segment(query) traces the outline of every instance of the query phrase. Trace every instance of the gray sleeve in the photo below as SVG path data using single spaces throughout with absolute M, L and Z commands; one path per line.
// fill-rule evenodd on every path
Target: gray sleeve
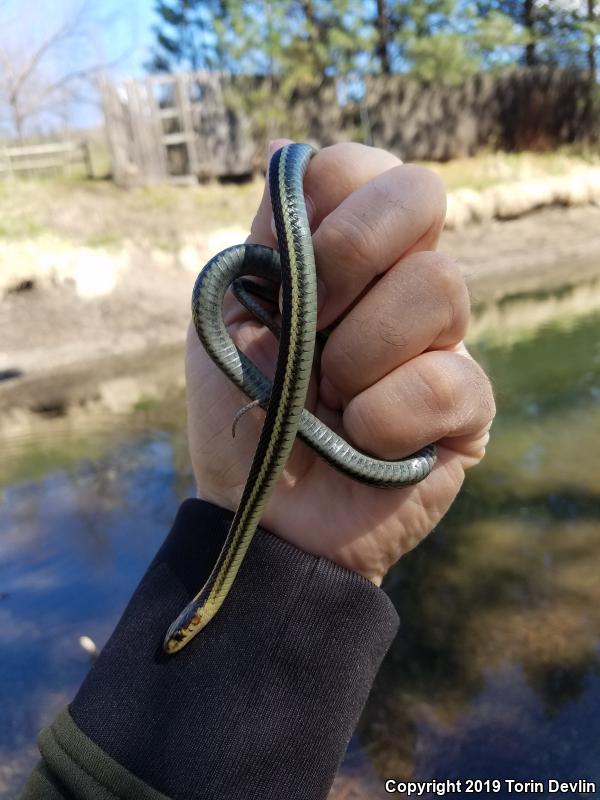
M 116 629 L 68 710 L 76 726 L 100 751 L 153 791 L 171 798 L 191 800 L 325 800 L 382 659 L 397 630 L 398 617 L 386 594 L 362 577 L 327 560 L 307 554 L 260 528 L 224 605 L 212 622 L 180 653 L 165 657 L 160 646 L 168 625 L 203 584 L 222 545 L 232 513 L 200 500 L 188 500 L 181 506 L 171 532 L 133 596 Z

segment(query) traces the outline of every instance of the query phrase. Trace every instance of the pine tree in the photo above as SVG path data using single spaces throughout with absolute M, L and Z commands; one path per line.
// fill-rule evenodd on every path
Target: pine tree
M 515 45 L 524 40 L 511 18 L 497 9 L 491 9 L 487 15 L 478 12 L 469 4 L 453 0 L 387 0 L 392 32 L 392 48 L 395 52 L 395 61 L 400 71 L 406 71 L 421 80 L 452 84 L 460 83 L 467 77 L 484 68 L 492 69 L 504 65 L 515 57 Z
M 529 67 L 541 64 L 552 64 L 562 66 L 583 66 L 595 63 L 595 40 L 599 33 L 596 23 L 595 0 L 585 0 L 586 9 L 578 8 L 578 4 L 548 0 L 478 0 L 477 5 L 478 12 L 483 18 L 494 12 L 500 12 L 509 17 L 520 26 L 524 34 L 524 45 L 519 61 L 524 65 Z
M 148 67 L 153 72 L 172 72 L 178 70 L 223 69 L 227 62 L 226 53 L 218 34 L 219 24 L 223 25 L 228 15 L 228 3 L 224 0 L 157 0 L 155 7 L 158 21 L 153 28 L 156 39 Z

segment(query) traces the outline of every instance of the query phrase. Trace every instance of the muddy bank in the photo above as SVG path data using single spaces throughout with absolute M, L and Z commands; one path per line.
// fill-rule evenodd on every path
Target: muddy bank
M 59 277 L 51 268 L 35 279 L 24 277 L 5 286 L 0 312 L 0 437 L 5 438 L 30 426 L 30 414 L 42 419 L 64 415 L 73 410 L 123 412 L 146 400 L 163 396 L 167 390 L 183 387 L 183 348 L 193 282 L 207 255 L 203 248 L 187 248 L 185 262 L 161 260 L 155 252 L 138 249 L 114 254 L 110 284 L 105 280 L 91 281 L 84 269 Z M 562 313 L 586 313 L 600 307 L 600 208 L 588 206 L 563 209 L 549 208 L 510 222 L 491 221 L 444 233 L 441 247 L 459 261 L 470 288 L 475 312 L 471 336 L 481 336 L 492 327 L 518 332 L 520 325 L 540 324 Z M 227 231 L 221 231 L 220 244 L 229 244 Z M 230 230 L 229 237 L 239 239 L 239 230 Z M 106 264 L 110 264 L 111 253 L 102 254 Z
M 568 209 L 553 208 L 542 210 L 512 221 L 493 220 L 458 231 L 444 231 L 440 247 L 458 260 L 472 292 L 474 307 L 497 302 L 518 294 L 555 291 L 563 286 L 583 283 L 600 277 L 600 207 L 588 206 Z

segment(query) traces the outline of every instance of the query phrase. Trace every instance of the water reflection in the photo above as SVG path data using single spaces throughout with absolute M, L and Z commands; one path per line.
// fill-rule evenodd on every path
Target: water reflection
M 0 586 L 3 598 L 0 602 L 0 706 L 3 718 L 0 728 L 0 797 L 12 798 L 37 759 L 35 744 L 36 733 L 72 698 L 89 667 L 89 657 L 81 648 L 77 639 L 84 634 L 103 646 L 131 593 L 167 532 L 179 501 L 193 490 L 189 470 L 177 473 L 174 459 L 181 446 L 168 434 L 152 433 L 128 441 L 98 462 L 81 462 L 67 470 L 56 471 L 41 480 L 13 485 L 5 490 L 0 507 Z
M 510 348 L 484 343 L 477 354 L 494 377 L 500 410 L 486 461 L 468 477 L 463 492 L 433 536 L 399 565 L 387 586 L 402 616 L 402 629 L 386 661 L 360 726 L 361 739 L 379 775 L 421 779 L 435 778 L 600 779 L 600 440 L 600 410 L 592 389 L 600 384 L 600 366 L 597 360 L 599 317 L 575 323 L 569 330 L 550 328 Z
M 386 586 L 401 614 L 402 628 L 379 676 L 337 788 L 339 797 L 380 797 L 385 776 L 400 779 L 515 778 L 600 779 L 600 407 L 600 317 L 548 328 L 509 347 L 497 339 L 481 342 L 475 349 L 494 379 L 500 410 L 486 462 L 469 476 L 462 494 L 432 537 L 400 563 Z M 11 798 L 36 759 L 34 743 L 37 731 L 73 696 L 90 663 L 77 641 L 83 633 L 103 645 L 132 590 L 165 535 L 180 499 L 191 492 L 192 482 L 187 460 L 182 407 L 170 407 L 165 415 L 147 419 L 103 448 L 92 446 L 93 460 L 61 455 L 56 466 L 40 451 L 28 462 L 25 451 L 15 457 L 45 476 L 7 486 L 0 502 L 0 704 L 4 717 L 0 732 L 0 797 Z

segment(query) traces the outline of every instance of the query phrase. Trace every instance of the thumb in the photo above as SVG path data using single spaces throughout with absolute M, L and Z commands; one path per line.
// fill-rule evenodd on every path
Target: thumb
M 258 209 L 251 226 L 251 232 L 246 241 L 247 243 L 260 244 L 271 247 L 277 247 L 277 241 L 271 226 L 272 210 L 269 187 L 269 175 L 268 168 L 262 197 Z M 269 166 L 273 154 L 283 146 L 292 143 L 292 140 L 285 138 L 278 138 L 269 142 L 267 148 L 267 162 Z

